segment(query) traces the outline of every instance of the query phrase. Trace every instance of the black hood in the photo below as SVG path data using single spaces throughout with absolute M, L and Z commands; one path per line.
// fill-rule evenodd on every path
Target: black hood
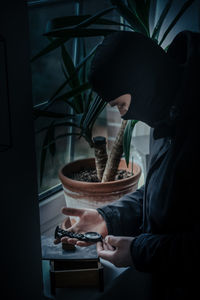
M 192 33 L 188 32 L 182 32 L 176 37 L 169 48 L 167 53 L 151 39 L 139 33 L 122 31 L 107 36 L 98 47 L 91 66 L 91 70 L 89 78 L 93 88 L 99 95 L 103 99 L 108 102 L 124 94 L 131 94 L 131 102 L 129 110 L 123 117 L 125 119 L 134 119 L 142 121 L 155 128 L 161 122 L 168 119 L 171 113 L 171 109 L 176 101 L 177 95 L 179 93 L 184 69 L 188 62 L 188 46 L 186 41 L 185 44 L 186 47 L 180 55 L 184 43 L 179 40 L 187 40 Z

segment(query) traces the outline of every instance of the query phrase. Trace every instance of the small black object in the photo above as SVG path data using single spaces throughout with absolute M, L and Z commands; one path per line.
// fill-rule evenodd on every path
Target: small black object
M 93 136 L 93 141 L 95 145 L 99 146 L 107 144 L 106 143 L 106 138 L 102 136 L 95 136 L 94 138 Z
M 57 226 L 55 230 L 55 238 L 59 238 L 59 239 L 66 236 L 66 237 L 75 238 L 81 241 L 89 242 L 93 242 L 95 243 L 99 241 L 102 241 L 102 237 L 99 233 L 95 232 L 87 232 L 83 234 L 78 233 L 74 233 L 70 231 L 64 230 L 58 226 Z

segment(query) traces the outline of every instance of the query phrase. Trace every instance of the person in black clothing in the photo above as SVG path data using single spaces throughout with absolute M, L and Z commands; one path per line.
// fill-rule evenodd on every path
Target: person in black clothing
M 198 105 L 200 92 L 198 75 L 200 64 L 200 33 L 185 31 L 176 36 L 169 47 L 167 53 L 152 40 L 139 33 L 133 32 L 120 32 L 107 36 L 97 50 L 91 66 L 90 79 L 94 91 L 112 106 L 117 106 L 123 119 L 136 119 L 144 122 L 151 127 L 150 148 L 150 161 L 145 184 L 135 192 L 127 195 L 109 205 L 96 210 L 63 208 L 63 213 L 69 215 L 75 215 L 80 217 L 80 221 L 69 229 L 77 232 L 96 231 L 102 234 L 105 238 L 105 242 L 97 246 L 99 256 L 120 267 L 130 266 L 140 272 L 152 274 L 153 295 L 149 295 L 149 299 L 188 299 L 199 290 L 196 284 L 197 272 L 200 266 L 200 217 L 198 187 L 198 177 L 194 172 L 199 170 L 198 131 L 199 126 L 198 113 Z M 74 239 L 62 238 L 62 242 L 72 243 L 86 247 L 85 243 Z

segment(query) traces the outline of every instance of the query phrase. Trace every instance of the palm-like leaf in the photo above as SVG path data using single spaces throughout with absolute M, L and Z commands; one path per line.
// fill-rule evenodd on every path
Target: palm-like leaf
M 123 143 L 123 147 L 124 151 L 125 159 L 127 166 L 129 165 L 130 149 L 132 136 L 133 131 L 135 126 L 138 121 L 134 120 L 129 120 L 127 123 L 124 134 Z
M 158 21 L 157 22 L 156 26 L 155 27 L 151 38 L 157 41 L 158 41 L 158 38 L 161 27 L 163 23 L 170 8 L 172 4 L 173 0 L 169 0 L 163 10 Z
M 163 36 L 160 42 L 159 41 L 159 45 L 163 45 L 162 44 L 169 33 L 176 24 L 178 21 L 183 15 L 189 7 L 193 4 L 194 0 L 189 0 L 185 2 L 181 8 L 179 12 L 170 24 L 163 35 Z
M 146 33 L 149 37 L 149 6 L 147 6 L 144 0 L 127 0 L 128 6 L 137 17 L 140 22 L 144 26 L 146 30 Z
M 117 7 L 117 10 L 124 19 L 131 25 L 133 30 L 136 31 L 140 32 L 146 35 L 147 34 L 148 36 L 148 30 L 144 24 L 136 13 L 131 11 L 128 6 L 125 5 L 123 0 L 111 0 L 111 3 Z

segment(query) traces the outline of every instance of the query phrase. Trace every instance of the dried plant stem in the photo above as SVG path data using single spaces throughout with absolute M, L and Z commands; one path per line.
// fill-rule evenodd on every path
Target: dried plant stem
M 123 120 L 119 131 L 116 138 L 113 146 L 108 158 L 105 170 L 103 175 L 102 182 L 106 182 L 115 180 L 115 178 L 118 168 L 123 152 L 123 138 L 125 127 L 126 129 L 127 120 Z

